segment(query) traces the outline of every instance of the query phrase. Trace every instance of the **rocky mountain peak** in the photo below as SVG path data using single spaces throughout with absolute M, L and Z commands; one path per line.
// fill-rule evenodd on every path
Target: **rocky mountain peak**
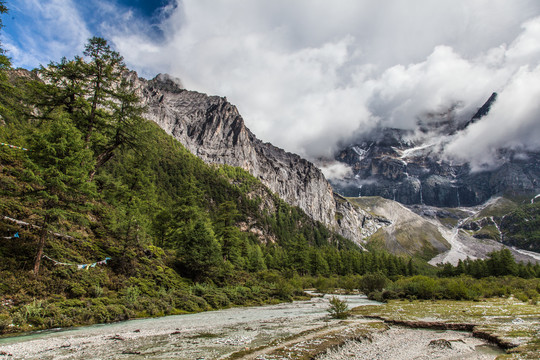
M 508 149 L 498 149 L 499 167 L 472 173 L 468 162 L 451 162 L 443 156 L 445 146 L 451 137 L 471 124 L 483 119 L 497 99 L 497 93 L 493 93 L 468 122 L 463 122 L 453 118 L 451 109 L 419 123 L 417 130 L 406 130 L 382 128 L 364 136 L 338 152 L 334 159 L 350 166 L 354 175 L 350 177 L 332 180 L 333 189 L 346 196 L 379 196 L 406 204 L 422 204 L 445 207 L 474 206 L 485 202 L 493 196 L 502 194 L 517 195 L 529 195 L 540 191 L 540 154 L 536 152 L 527 152 Z
M 179 93 L 185 89 L 180 79 L 172 76 L 168 74 L 164 74 L 160 73 L 153 79 L 148 82 L 154 86 L 162 90 L 167 91 L 174 93 Z
M 490 110 L 492 105 L 494 104 L 497 99 L 498 94 L 494 91 L 491 96 L 489 98 L 484 105 L 481 106 L 472 118 L 472 120 L 477 120 L 487 115 Z
M 318 168 L 311 162 L 258 139 L 246 126 L 236 107 L 222 97 L 208 95 L 184 89 L 181 83 L 165 75 L 160 75 L 153 80 L 136 79 L 139 93 L 147 107 L 146 117 L 154 121 L 192 152 L 207 163 L 237 166 L 248 171 L 286 202 L 301 209 L 311 217 L 362 246 L 365 238 L 372 237 L 381 241 L 391 252 L 420 255 L 427 259 L 452 250 L 453 233 L 434 220 L 424 220 L 396 202 L 374 198 L 349 199 L 336 193 Z M 356 176 L 343 182 L 342 192 L 346 194 L 350 180 L 354 181 L 352 195 L 379 195 L 407 204 L 447 204 L 454 206 L 474 204 L 490 196 L 494 186 L 499 186 L 498 191 L 514 186 L 526 188 L 531 186 L 531 177 L 538 176 L 538 163 L 531 165 L 530 158 L 520 160 L 508 153 L 509 162 L 499 175 L 471 175 L 466 164 L 447 164 L 439 158 L 440 145 L 426 141 L 427 137 L 415 138 L 415 131 L 395 129 L 378 129 L 342 151 L 337 157 L 352 166 Z M 247 224 L 242 224 L 246 231 L 256 232 Z
M 282 199 L 293 206 L 297 206 L 314 219 L 339 232 L 346 237 L 359 243 L 364 236 L 377 228 L 377 219 L 373 220 L 370 215 L 342 200 L 337 201 L 332 188 L 320 170 L 315 165 L 295 154 L 289 153 L 271 144 L 262 142 L 245 126 L 244 121 L 237 108 L 222 97 L 208 95 L 183 89 L 180 83 L 166 75 L 159 75 L 151 80 L 138 79 L 137 87 L 147 108 L 146 117 L 154 122 L 179 141 L 191 152 L 206 162 L 241 167 L 259 179 Z

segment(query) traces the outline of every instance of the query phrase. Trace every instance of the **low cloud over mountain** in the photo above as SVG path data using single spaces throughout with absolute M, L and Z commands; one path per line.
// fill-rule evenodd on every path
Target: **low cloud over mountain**
M 500 96 L 489 115 L 457 135 L 447 147 L 447 157 L 473 161 L 473 168 L 494 165 L 494 148 L 502 146 L 537 150 L 540 131 L 538 100 L 540 89 L 538 85 L 540 52 L 540 3 L 534 0 L 502 1 L 425 1 L 343 1 L 335 4 L 324 1 L 260 1 L 256 2 L 188 0 L 166 3 L 146 18 L 126 5 L 104 5 L 101 1 L 93 0 L 82 6 L 71 0 L 48 0 L 33 8 L 31 0 L 21 1 L 21 10 L 35 14 L 43 28 L 54 20 L 56 32 L 65 37 L 74 21 L 80 23 L 74 38 L 63 42 L 81 42 L 84 34 L 97 31 L 112 41 L 130 66 L 145 76 L 166 72 L 181 78 L 187 88 L 225 96 L 239 108 L 248 125 L 261 139 L 313 159 L 322 156 L 328 157 L 343 144 L 378 126 L 411 129 L 434 116 L 445 116 L 457 121 L 467 121 L 493 91 Z M 12 42 L 9 35 L 5 41 L 17 65 L 21 47 L 34 45 L 34 59 L 43 59 L 39 45 Z M 55 18 L 48 15 L 53 5 L 74 15 Z M 90 11 L 101 14 L 100 21 L 87 19 Z M 48 53 L 57 56 L 63 53 L 59 45 Z

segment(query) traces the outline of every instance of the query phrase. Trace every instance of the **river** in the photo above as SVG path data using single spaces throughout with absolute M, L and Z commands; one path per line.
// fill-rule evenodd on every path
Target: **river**
M 232 308 L 223 310 L 193 314 L 134 320 L 111 324 L 97 325 L 61 330 L 51 330 L 22 336 L 0 339 L 0 359 L 140 359 L 222 359 L 238 351 L 263 347 L 301 333 L 330 327 L 340 322 L 327 317 L 328 296 L 304 301 L 267 306 Z M 339 296 L 348 302 L 350 308 L 369 304 L 379 304 L 359 295 Z M 256 359 L 268 359 L 260 356 Z
M 279 339 L 327 325 L 327 312 L 328 302 L 326 298 L 314 298 L 308 301 L 302 301 L 266 306 L 230 308 L 223 310 L 193 314 L 134 320 L 110 324 L 89 326 L 59 331 L 49 331 L 22 336 L 0 339 L 0 351 L 11 355 L 10 359 L 138 359 L 146 357 L 156 359 L 216 359 L 249 347 L 258 347 Z M 352 307 L 376 303 L 361 296 L 341 296 Z

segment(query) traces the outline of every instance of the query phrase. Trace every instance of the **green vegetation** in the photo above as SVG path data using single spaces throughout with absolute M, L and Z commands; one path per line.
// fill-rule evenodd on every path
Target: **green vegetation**
M 382 306 L 366 306 L 358 307 L 352 310 L 352 315 L 360 315 L 379 318 L 389 322 L 395 322 L 413 327 L 419 327 L 452 328 L 452 325 L 461 325 L 465 328 L 471 329 L 476 336 L 495 341 L 505 348 L 510 348 L 506 354 L 498 356 L 497 359 L 537 359 L 540 348 L 540 343 L 538 335 L 538 304 L 525 304 L 511 296 L 506 298 L 491 298 L 478 301 L 460 301 L 436 300 L 427 302 L 422 300 L 405 301 L 401 300 L 392 300 Z
M 142 119 L 143 110 L 122 59 L 102 38 L 91 38 L 82 56 L 50 64 L 32 72 L 11 69 L 7 57 L 0 51 L 0 142 L 15 146 L 0 146 L 0 334 L 48 328 L 117 321 L 135 317 L 156 316 L 202 311 L 238 305 L 251 305 L 287 301 L 304 296 L 303 289 L 315 287 L 321 291 L 362 289 L 372 297 L 384 300 L 397 297 L 474 299 L 492 290 L 493 295 L 504 296 L 513 293 L 520 298 L 534 299 L 538 292 L 537 279 L 526 280 L 513 278 L 500 282 L 486 278 L 480 282 L 465 276 L 443 279 L 425 276 L 434 272 L 424 261 L 391 255 L 376 248 L 364 253 L 353 243 L 311 219 L 299 209 L 288 205 L 242 169 L 225 166 L 208 166 L 153 123 Z M 515 264 L 515 269 L 486 275 L 521 275 L 525 278 L 539 276 L 538 267 Z M 452 269 L 446 276 L 468 275 L 466 262 L 457 270 Z M 6 10 L 0 0 L 0 14 Z
M 540 202 L 530 204 L 530 198 L 513 198 L 512 200 L 505 198 L 498 198 L 465 223 L 464 227 L 469 230 L 469 233 L 475 237 L 492 239 L 517 248 L 531 251 L 540 252 Z
M 348 317 L 349 313 L 349 308 L 346 301 L 342 300 L 337 297 L 334 296 L 329 299 L 329 306 L 327 310 L 329 313 L 331 317 L 338 319 L 344 319 Z
M 518 206 L 516 202 L 517 200 L 516 198 L 510 199 L 505 197 L 501 197 L 492 202 L 476 215 L 476 218 L 472 220 L 475 220 L 484 218 L 495 217 L 501 217 L 515 209 Z
M 513 277 L 489 277 L 482 279 L 477 279 L 467 276 L 463 276 L 452 278 L 435 278 L 422 275 L 400 279 L 392 283 L 388 286 L 380 293 L 372 293 L 370 297 L 377 300 L 385 301 L 389 299 L 405 298 L 410 300 L 419 299 L 429 300 L 434 299 L 465 300 L 478 300 L 483 298 L 498 297 L 507 297 L 513 295 L 525 302 L 530 301 L 534 303 L 540 298 L 540 279 L 524 279 Z
M 503 241 L 505 244 L 532 251 L 540 252 L 540 202 L 522 205 L 505 215 L 500 222 L 500 227 L 504 237 Z
M 427 276 L 423 274 L 407 277 L 396 277 L 389 279 L 381 274 L 367 274 L 360 280 L 358 287 L 372 299 L 384 302 L 391 299 L 426 299 L 475 300 L 492 297 L 506 297 L 512 295 L 524 301 L 537 302 L 540 297 L 540 264 L 529 264 L 517 263 L 508 248 L 491 253 L 487 260 L 460 260 L 456 266 L 448 263 L 439 265 L 439 271 L 437 276 Z
M 141 118 L 142 111 L 120 55 L 112 50 L 104 39 L 91 38 L 82 57 L 65 59 L 34 71 L 1 69 L 1 85 L 10 89 L 2 100 L 0 140 L 16 147 L 0 146 L 0 333 L 123 320 L 129 318 L 201 311 L 237 305 L 271 303 L 305 296 L 301 289 L 318 285 L 322 288 L 355 287 L 354 279 L 367 272 L 379 272 L 385 276 L 407 275 L 413 271 L 405 259 L 380 251 L 362 252 L 356 245 L 309 218 L 299 209 L 286 204 L 245 171 L 227 166 L 208 166 L 151 122 Z
M 486 260 L 478 259 L 475 260 L 467 259 L 463 261 L 459 260 L 458 264 L 454 266 L 448 263 L 439 266 L 439 276 L 445 277 L 454 276 L 458 276 L 464 274 L 472 276 L 476 278 L 480 278 L 492 276 L 505 276 L 509 275 L 518 276 L 522 278 L 529 278 L 540 277 L 540 264 L 534 264 L 530 263 L 524 264 L 521 262 L 517 264 L 509 249 L 501 249 L 503 250 L 492 252 Z
M 9 59 L 6 54 L 5 50 L 2 48 L 2 44 L 0 42 L 0 112 L 5 113 L 9 111 L 9 106 L 5 106 L 11 100 L 9 96 L 5 96 L 12 90 L 10 86 L 7 81 L 7 76 L 5 70 L 10 68 L 11 64 Z M 5 1 L 0 0 L 0 32 L 3 27 L 1 15 L 7 13 L 8 9 L 5 5 Z M 2 124 L 2 118 L 0 118 L 0 124 Z

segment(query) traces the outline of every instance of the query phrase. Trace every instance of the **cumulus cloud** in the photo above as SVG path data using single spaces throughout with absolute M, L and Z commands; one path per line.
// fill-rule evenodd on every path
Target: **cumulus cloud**
M 337 180 L 347 178 L 353 176 L 353 172 L 352 168 L 345 164 L 340 162 L 332 162 L 330 163 L 326 163 L 320 166 L 321 170 L 325 176 L 329 180 Z
M 57 61 L 63 56 L 70 57 L 81 53 L 85 42 L 90 36 L 86 21 L 72 0 L 21 0 L 15 3 L 7 3 L 13 19 L 6 19 L 6 29 L 9 30 L 2 42 L 16 66 L 32 68 L 40 64 L 44 65 L 52 60 Z M 16 33 L 16 37 L 9 35 Z
M 510 81 L 499 94 L 498 99 L 493 105 L 488 116 L 470 126 L 456 137 L 446 148 L 447 155 L 462 160 L 471 161 L 473 171 L 488 168 L 497 164 L 498 160 L 497 149 L 506 148 L 520 150 L 538 150 L 540 145 L 540 65 L 531 70 L 528 66 L 522 66 L 513 76 Z
M 532 121 L 536 115 L 534 105 L 525 103 L 536 87 L 526 77 L 535 78 L 540 56 L 540 3 L 536 0 L 412 0 L 405 2 L 401 0 L 343 0 L 336 4 L 324 0 L 280 0 L 248 2 L 239 0 L 172 0 L 152 22 L 137 18 L 135 13 L 104 0 L 88 0 L 98 8 L 103 20 L 95 17 L 85 23 L 77 12 L 73 12 L 72 23 L 83 29 L 65 43 L 76 43 L 86 32 L 86 26 L 92 22 L 125 58 L 129 66 L 148 78 L 166 72 L 181 79 L 186 88 L 225 96 L 238 107 L 247 125 L 259 138 L 309 158 L 328 157 L 341 146 L 378 126 L 415 129 L 419 121 L 429 121 L 432 117 L 443 116 L 460 121 L 466 121 L 495 90 L 501 95 L 489 116 L 460 134 L 450 143 L 447 153 L 452 158 L 480 159 L 497 144 L 528 149 L 538 146 L 534 138 L 540 123 Z M 479 141 L 480 134 L 491 126 L 502 126 L 504 117 L 514 128 L 492 133 L 493 141 Z M 74 8 L 75 0 L 47 0 L 47 5 L 64 4 L 67 10 Z M 522 109 L 522 116 L 509 109 L 513 100 L 515 109 Z M 48 12 L 36 0 L 23 0 L 28 4 L 32 1 L 43 11 Z M 65 30 L 74 27 L 66 20 Z M 532 131 L 523 131 L 523 127 L 532 127 Z
M 487 116 L 458 134 L 446 148 L 446 155 L 450 158 L 458 159 L 462 161 L 470 161 L 473 170 L 481 170 L 498 165 L 500 158 L 498 154 L 498 149 L 505 148 L 517 150 L 536 151 L 540 149 L 540 94 L 540 16 L 522 24 L 523 32 L 500 54 L 500 65 L 510 73 L 506 82 L 499 87 L 499 95 Z
M 538 17 L 526 22 L 522 25 L 523 31 L 512 43 L 506 54 L 507 57 L 510 62 L 526 63 L 530 62 L 537 63 L 540 55 L 540 21 Z
M 160 25 L 166 37 L 159 43 L 148 40 L 142 33 L 117 31 L 112 39 L 118 48 L 135 67 L 169 72 L 182 79 L 187 88 L 226 96 L 237 105 L 247 124 L 259 138 L 312 159 L 322 156 L 329 156 L 342 144 L 378 125 L 414 129 L 418 122 L 435 115 L 448 113 L 458 121 L 471 116 L 493 91 L 501 91 L 507 86 L 520 67 L 537 61 L 538 21 L 530 16 L 540 14 L 540 4 L 533 1 L 411 1 L 389 0 L 375 3 L 370 1 L 342 1 L 339 7 L 326 1 L 265 1 L 261 2 L 184 0 Z
M 385 126 L 406 129 L 414 129 L 418 122 L 431 115 L 440 115 L 452 110 L 454 117 L 471 116 L 475 109 L 490 93 L 490 89 L 498 89 L 507 79 L 509 75 L 509 70 L 488 65 L 483 61 L 483 56 L 478 59 L 468 60 L 463 58 L 450 47 L 441 45 L 436 47 L 426 60 L 419 63 L 411 64 L 407 66 L 399 65 L 394 66 L 385 71 L 381 76 L 372 80 L 372 91 L 369 99 L 370 111 L 382 119 Z

